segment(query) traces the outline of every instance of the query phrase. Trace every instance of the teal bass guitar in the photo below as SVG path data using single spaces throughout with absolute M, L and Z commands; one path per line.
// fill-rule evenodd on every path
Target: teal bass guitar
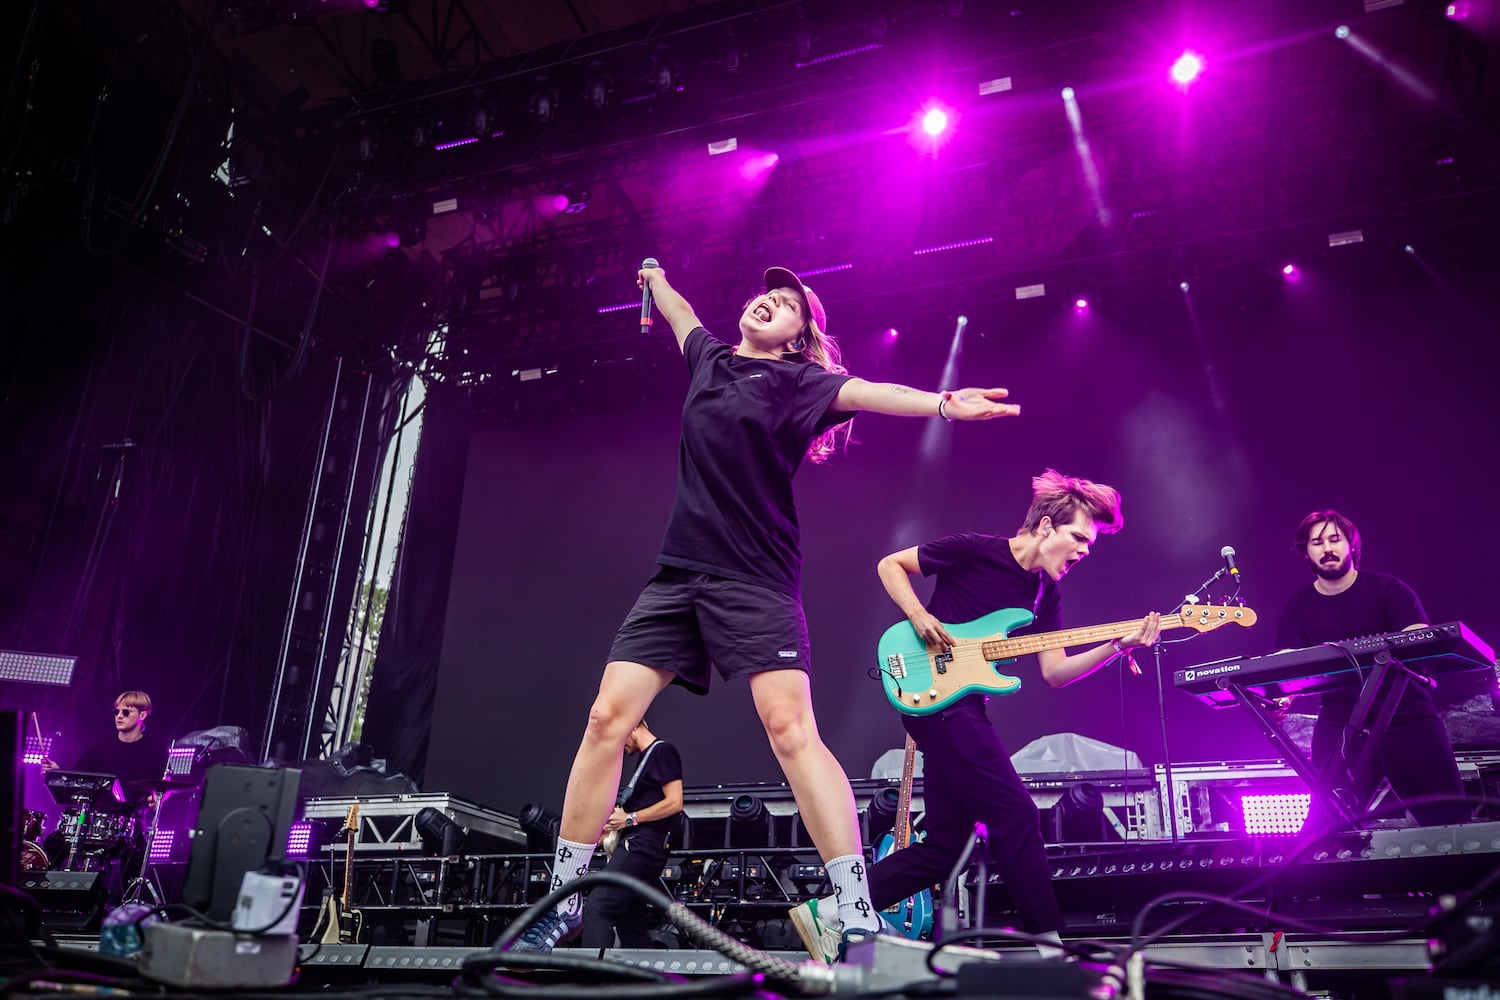
M 878 667 L 885 694 L 893 706 L 906 714 L 923 715 L 941 711 L 967 695 L 977 693 L 1008 695 L 1020 690 L 1021 679 L 1000 672 L 999 668 L 1024 654 L 1070 646 L 1095 644 L 1128 636 L 1140 626 L 1136 620 L 1010 638 L 1009 634 L 1035 620 L 1030 610 L 1003 609 L 965 623 L 944 625 L 956 643 L 950 648 L 926 645 L 907 620 L 889 627 L 878 642 Z M 1161 616 L 1161 630 L 1187 628 L 1206 633 L 1229 623 L 1249 628 L 1256 623 L 1256 613 L 1247 607 L 1185 604 L 1178 613 Z

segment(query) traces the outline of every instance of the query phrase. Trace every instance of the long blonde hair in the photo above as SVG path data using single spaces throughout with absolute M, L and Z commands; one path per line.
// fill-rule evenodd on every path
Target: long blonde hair
M 793 353 L 799 353 L 805 362 L 816 364 L 832 374 L 847 375 L 849 370 L 841 363 L 841 354 L 836 341 L 818 327 L 810 315 L 799 340 L 803 346 Z M 823 432 L 811 442 L 805 456 L 816 464 L 821 464 L 838 451 L 845 449 L 852 439 L 852 421 L 845 420 Z

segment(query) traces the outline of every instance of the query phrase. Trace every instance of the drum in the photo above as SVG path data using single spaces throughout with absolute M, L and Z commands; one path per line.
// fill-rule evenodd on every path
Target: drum
M 46 815 L 40 811 L 24 809 L 21 815 L 21 838 L 26 841 L 39 842 L 43 837 L 45 829 Z
M 24 840 L 21 845 L 19 864 L 20 870 L 44 870 L 50 868 L 50 860 L 41 846 L 36 842 L 29 840 Z
M 80 830 L 80 843 L 89 844 L 110 844 L 130 838 L 133 831 L 134 821 L 132 816 L 125 814 L 116 815 L 95 812 L 88 814 Z

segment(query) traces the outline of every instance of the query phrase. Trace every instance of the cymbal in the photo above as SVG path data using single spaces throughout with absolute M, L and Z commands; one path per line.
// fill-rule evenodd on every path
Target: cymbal
M 164 793 L 173 791 L 200 788 L 201 782 L 180 777 L 171 778 L 139 779 L 122 783 L 123 789 L 129 794 L 134 794 L 150 792 Z

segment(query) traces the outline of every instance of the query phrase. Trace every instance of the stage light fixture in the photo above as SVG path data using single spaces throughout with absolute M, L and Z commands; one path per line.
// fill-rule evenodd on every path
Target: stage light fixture
M 551 88 L 538 88 L 531 93 L 528 103 L 528 112 L 539 122 L 543 124 L 550 124 L 555 120 L 559 98 L 558 92 Z
M 899 806 L 900 792 L 896 786 L 887 786 L 878 790 L 872 797 L 866 811 L 868 841 L 872 843 L 884 834 L 892 830 Z M 887 330 L 887 339 L 893 339 L 894 330 Z
M 554 850 L 560 826 L 560 816 L 544 806 L 534 803 L 524 805 L 518 817 L 518 824 L 526 835 L 528 853 L 547 853 Z M 540 371 L 536 377 L 540 378 Z
M 726 847 L 747 848 L 762 848 L 772 846 L 772 817 L 763 800 L 748 793 L 739 795 L 731 802 Z
M 742 71 L 747 54 L 745 47 L 738 39 L 731 35 L 729 39 L 725 41 L 720 50 L 718 62 L 725 72 L 730 75 L 737 75 Z
M 586 103 L 591 107 L 597 110 L 604 110 L 610 103 L 613 92 L 613 83 L 609 77 L 601 73 L 594 73 L 589 76 L 584 83 L 583 94 Z
M 674 56 L 659 53 L 653 57 L 653 64 L 651 78 L 656 93 L 663 94 L 682 90 L 680 65 Z
M 1348 25 L 1340 25 L 1336 27 L 1334 34 L 1337 39 L 1344 40 L 1349 38 L 1351 32 Z
M 1170 74 L 1173 81 L 1180 87 L 1185 87 L 1195 81 L 1204 69 L 1204 60 L 1201 54 L 1188 49 L 1172 64 Z
M 1311 795 L 1303 793 L 1243 794 L 1240 801 L 1244 822 L 1244 833 L 1251 835 L 1282 834 L 1295 834 L 1301 831 L 1310 808 Z
M 1064 101 L 1074 101 L 1076 97 L 1075 89 L 1070 86 L 1065 86 L 1061 92 L 1061 96 Z
M 62 686 L 70 685 L 77 657 L 19 651 L 0 650 L 0 680 Z
M 561 212 L 565 214 L 576 214 L 587 210 L 590 205 L 590 193 L 587 185 L 576 184 L 565 184 L 561 193 L 557 199 L 557 204 Z
M 949 122 L 948 115 L 940 108 L 933 107 L 924 112 L 922 120 L 922 128 L 926 134 L 935 138 L 940 135 L 947 129 Z
M 460 852 L 469 831 L 438 809 L 429 806 L 419 810 L 414 819 L 414 825 L 419 835 L 425 852 L 443 857 L 450 857 Z
M 1087 781 L 1068 786 L 1050 812 L 1053 835 L 1059 843 L 1098 843 L 1117 838 L 1105 813 L 1103 794 L 1097 786 Z
M 799 23 L 794 27 L 792 45 L 794 54 L 799 62 L 804 62 L 810 58 L 813 48 L 813 37 L 811 28 L 804 23 Z

